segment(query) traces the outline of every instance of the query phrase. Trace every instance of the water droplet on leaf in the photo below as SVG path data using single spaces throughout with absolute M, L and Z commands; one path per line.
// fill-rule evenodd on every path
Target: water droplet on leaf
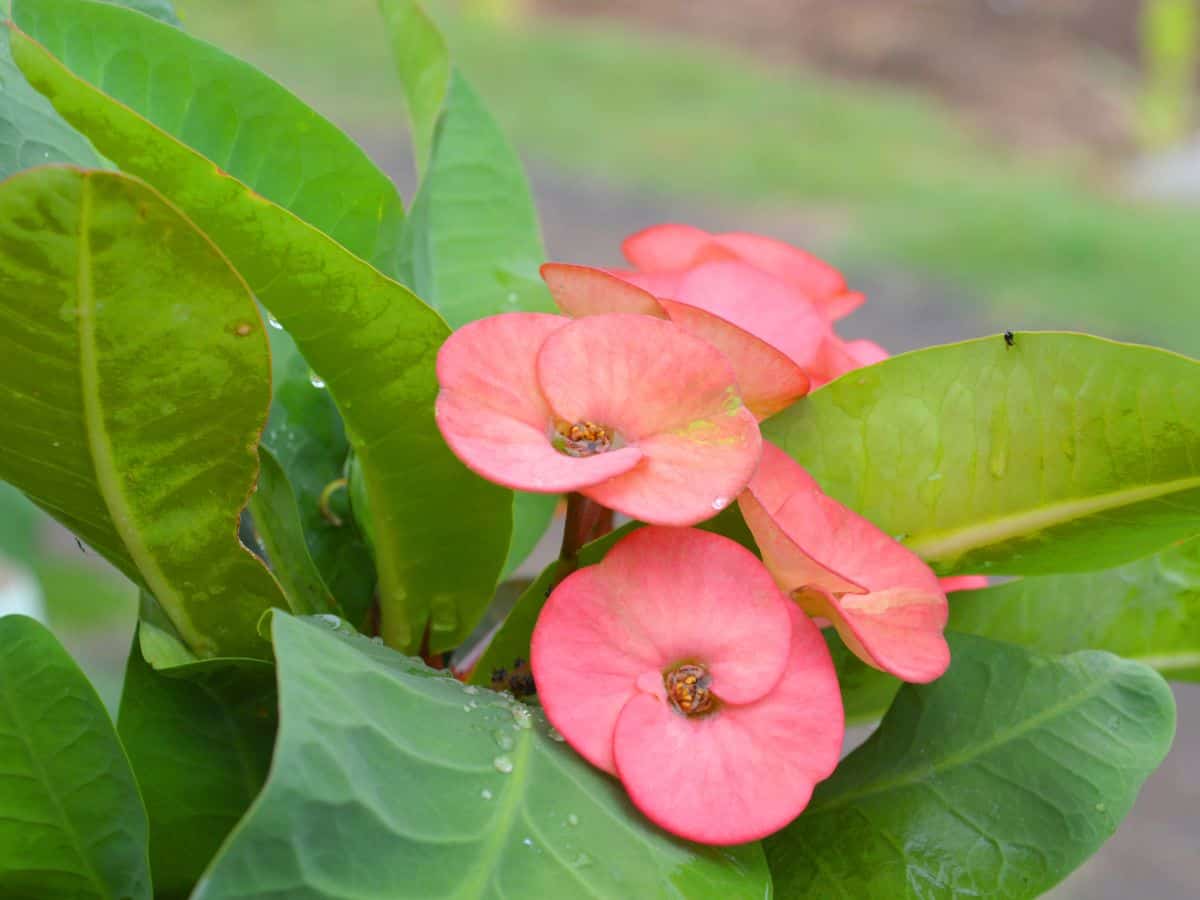
M 502 755 L 494 758 L 493 763 L 494 768 L 499 772 L 503 774 L 509 774 L 513 771 L 514 767 L 512 760 L 508 756 Z
M 267 320 L 267 324 L 272 328 L 276 330 L 282 330 L 282 325 L 273 315 L 268 315 Z
M 481 792 L 480 796 L 485 800 L 490 800 L 493 798 L 493 794 L 491 790 L 484 788 Z
M 573 827 L 579 825 L 579 819 L 577 815 L 572 813 L 567 816 L 567 824 Z
M 313 387 L 318 389 L 322 389 L 326 387 L 325 381 L 318 376 L 314 371 L 310 371 L 309 376 L 309 380 Z
M 315 617 L 324 624 L 335 629 L 340 627 L 341 621 L 338 616 L 331 614 L 319 614 Z

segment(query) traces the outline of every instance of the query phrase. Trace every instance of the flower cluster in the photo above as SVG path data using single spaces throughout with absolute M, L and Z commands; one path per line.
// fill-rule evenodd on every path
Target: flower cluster
M 810 474 L 760 435 L 758 423 L 835 377 L 888 356 L 872 342 L 842 340 L 834 323 L 864 302 L 835 269 L 805 252 L 768 238 L 665 224 L 636 234 L 623 244 L 629 271 L 547 263 L 542 274 L 563 315 L 512 313 L 473 322 L 452 335 L 439 354 L 437 419 L 447 442 L 464 463 L 485 478 L 528 492 L 573 492 L 646 524 L 617 543 L 600 564 L 571 573 L 550 593 L 531 639 L 531 663 L 539 700 L 551 722 L 583 757 L 619 778 L 635 804 L 654 822 L 685 838 L 713 844 L 741 843 L 771 834 L 804 810 L 815 784 L 833 772 L 842 746 L 843 714 L 837 677 L 820 628 L 829 625 L 863 662 L 911 682 L 936 679 L 948 666 L 946 586 L 919 558 L 868 521 L 825 495 Z M 690 528 L 736 502 L 762 559 L 728 538 Z

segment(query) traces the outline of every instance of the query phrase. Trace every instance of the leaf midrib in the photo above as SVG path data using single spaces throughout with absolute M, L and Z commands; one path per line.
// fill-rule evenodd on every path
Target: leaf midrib
M 961 766 L 1003 745 L 1020 737 L 1047 722 L 1077 708 L 1101 693 L 1112 685 L 1114 678 L 1109 676 L 1007 729 L 1000 731 L 991 738 L 963 751 L 948 755 L 939 761 L 918 770 L 909 770 L 889 780 L 876 783 L 859 790 L 840 795 L 823 805 L 814 805 L 804 814 L 813 817 L 833 811 L 854 801 L 895 789 L 909 787 L 929 777 Z
M 100 397 L 99 353 L 96 334 L 97 305 L 93 278 L 90 233 L 92 220 L 93 192 L 91 177 L 86 175 L 80 179 L 80 207 L 76 283 L 77 299 L 76 318 L 79 342 L 81 396 L 86 440 L 96 478 L 97 487 L 108 511 L 113 527 L 153 595 L 169 612 L 172 622 L 188 645 L 198 652 L 210 644 L 196 628 L 187 613 L 181 597 L 173 588 L 150 548 L 143 540 L 122 487 Z
M 19 727 L 17 736 L 26 749 L 33 768 L 46 793 L 60 817 L 63 830 L 68 834 L 77 853 L 83 871 L 97 890 L 97 896 L 108 897 L 112 896 L 94 862 L 86 851 L 82 838 L 59 795 L 55 790 L 56 783 L 42 764 L 41 757 L 32 743 L 30 738 L 31 730 L 21 716 L 19 707 L 9 689 L 9 679 L 0 677 L 0 688 L 14 722 Z
M 906 542 L 907 546 L 925 559 L 951 563 L 974 550 L 1000 545 L 1008 541 L 1027 537 L 1055 526 L 1064 525 L 1127 506 L 1194 489 L 1200 488 L 1200 475 L 1176 480 L 1138 486 L 1117 491 L 1064 501 L 1003 516 L 962 528 L 948 529 Z

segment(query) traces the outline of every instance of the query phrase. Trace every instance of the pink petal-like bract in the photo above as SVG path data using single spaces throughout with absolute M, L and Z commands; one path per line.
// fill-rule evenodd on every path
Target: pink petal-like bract
M 600 315 L 578 320 L 536 313 L 509 313 L 473 322 L 453 333 L 438 356 L 439 395 L 436 406 L 437 421 L 449 446 L 475 473 L 506 486 L 536 492 L 581 491 L 606 506 L 653 524 L 690 525 L 712 516 L 742 491 L 758 463 L 762 443 L 754 414 L 743 405 L 729 363 L 717 349 L 665 320 L 631 314 Z M 574 455 L 563 452 L 563 428 L 602 429 L 603 439 Z
M 622 246 L 625 256 L 634 267 L 644 272 L 670 272 L 691 268 L 705 261 L 725 259 L 738 259 L 797 288 L 816 304 L 824 316 L 831 321 L 844 317 L 864 302 L 863 294 L 848 291 L 844 277 L 833 267 L 809 253 L 768 237 L 745 233 L 712 234 L 694 227 L 677 224 L 665 224 L 648 228 L 627 238 Z
M 541 272 L 559 308 L 572 317 L 619 312 L 640 313 L 670 320 L 690 333 L 702 338 L 722 352 L 732 365 L 744 403 L 761 420 L 783 409 L 807 392 L 809 380 L 803 369 L 769 341 L 703 307 L 656 296 L 627 280 L 599 269 L 567 264 L 548 263 L 542 267 Z M 826 324 L 803 302 L 804 310 L 816 319 L 816 327 L 827 329 Z M 787 326 L 794 329 L 809 326 L 811 322 L 797 322 L 794 316 Z
M 540 700 L 551 722 L 583 756 L 599 767 L 613 772 L 611 739 L 619 711 L 636 692 L 638 678 L 653 670 L 661 687 L 663 671 L 678 663 L 696 659 L 710 668 L 717 694 L 730 701 L 749 702 L 761 697 L 777 684 L 789 654 L 788 605 L 766 570 L 749 551 L 727 538 L 693 529 L 643 527 L 618 542 L 600 564 L 574 572 L 555 588 L 541 612 L 531 643 L 531 662 Z
M 691 525 L 710 517 L 730 503 L 743 490 L 757 466 L 762 443 L 755 416 L 743 405 L 730 364 L 716 348 L 669 322 L 642 315 L 616 314 L 580 318 L 547 336 L 537 355 L 537 381 L 551 410 L 560 420 L 601 422 L 643 455 L 639 464 L 623 474 L 578 489 L 600 504 L 650 524 Z
M 782 594 L 754 555 L 729 539 L 697 530 L 645 526 L 621 540 L 600 564 L 573 573 L 552 592 L 533 631 L 531 662 L 540 700 L 551 723 L 589 762 L 621 778 L 635 803 L 658 825 L 689 839 L 720 845 L 751 841 L 777 830 L 802 811 L 816 782 L 830 775 L 839 757 L 844 725 L 840 694 L 830 656 L 818 631 Z M 682 667 L 702 667 L 715 705 L 688 716 L 668 697 L 667 677 Z
M 988 587 L 990 583 L 987 576 L 977 575 L 962 575 L 938 578 L 942 591 L 948 594 L 953 592 L 984 589 Z
M 939 677 L 949 665 L 949 649 L 943 634 L 948 614 L 947 600 L 936 576 L 921 559 L 868 521 L 825 495 L 808 473 L 779 449 L 767 443 L 760 466 L 746 493 L 738 500 L 741 510 L 777 583 L 811 615 L 831 621 L 849 648 L 866 663 L 910 682 L 924 683 Z
M 549 437 L 555 418 L 536 381 L 536 356 L 546 338 L 571 323 L 566 317 L 534 313 L 508 313 L 471 322 L 451 335 L 438 353 L 437 372 L 441 388 L 436 404 L 436 419 L 447 444 L 470 469 L 487 479 L 512 488 L 549 493 L 573 491 L 634 469 L 643 458 L 642 450 L 632 446 L 588 457 L 573 458 L 556 451 Z
M 708 844 L 729 845 L 760 839 L 787 825 L 807 807 L 815 784 L 830 775 L 838 763 L 844 729 L 843 704 L 828 650 L 818 628 L 792 606 L 790 655 L 780 683 L 759 701 L 743 705 L 725 704 L 715 714 L 696 719 L 682 716 L 661 698 L 643 692 L 626 704 L 619 715 L 613 741 L 617 772 L 635 805 L 656 824 L 687 839 Z

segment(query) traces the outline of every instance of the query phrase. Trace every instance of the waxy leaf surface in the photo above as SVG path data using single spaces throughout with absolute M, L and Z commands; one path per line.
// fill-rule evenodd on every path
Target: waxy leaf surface
M 152 894 L 147 852 L 147 819 L 134 777 L 114 727 L 95 691 L 62 646 L 43 626 L 24 616 L 0 617 L 0 896 L 44 900 L 150 900 Z
M 195 900 L 238 897 L 387 898 L 477 897 L 718 898 L 768 898 L 771 889 L 759 847 L 701 848 L 667 836 L 637 815 L 617 782 L 595 770 L 550 734 L 540 714 L 490 691 L 468 687 L 356 635 L 339 633 L 318 619 L 303 621 L 281 614 L 273 617 L 273 635 L 279 666 L 281 720 L 277 748 L 267 786 L 203 880 Z
M 1055 658 L 973 636 L 951 635 L 953 662 L 947 675 L 927 686 L 905 685 L 876 733 L 821 784 L 801 818 L 765 842 L 776 890 L 782 897 L 1036 897 L 1062 879 L 1107 841 L 1131 807 L 1143 782 L 1165 757 L 1174 733 L 1175 712 L 1172 695 L 1162 678 L 1145 666 L 1091 650 Z
M 150 858 L 156 898 L 185 898 L 228 833 L 241 818 L 263 784 L 269 766 L 277 722 L 274 671 L 269 664 L 248 660 L 209 660 L 173 668 L 168 672 L 157 672 L 143 658 L 135 640 L 127 665 L 117 726 L 139 784 L 149 818 Z
M 14 176 L 0 186 L 0 473 L 155 597 L 183 641 L 198 655 L 265 656 L 269 651 L 254 629 L 265 609 L 285 603 L 277 582 L 237 538 L 238 518 L 258 474 L 257 443 L 270 401 L 269 362 L 265 330 L 248 289 L 211 242 L 149 187 L 123 174 L 46 167 Z
M 912 352 L 848 374 L 763 424 L 764 435 L 804 465 L 830 495 L 856 510 L 923 556 L 939 574 L 1044 574 L 1112 568 L 1200 532 L 1200 363 L 1172 353 L 1075 334 L 1021 333 L 1010 348 L 1000 336 Z
M 79 0 L 52 0 L 54 14 L 21 15 L 22 9 L 43 10 L 44 2 L 17 0 L 17 21 L 64 54 L 61 60 L 21 32 L 14 32 L 14 55 L 33 84 L 112 161 L 153 183 L 195 220 L 223 248 L 259 298 L 288 331 L 341 410 L 370 501 L 371 523 L 378 573 L 383 635 L 392 645 L 416 650 L 429 623 L 431 650 L 453 648 L 468 632 L 490 598 L 509 545 L 511 494 L 469 473 L 446 447 L 433 420 L 436 351 L 449 332 L 444 322 L 414 295 L 293 214 L 220 169 L 190 146 L 185 104 L 155 105 L 147 74 L 183 55 L 195 67 L 223 64 L 226 58 L 214 49 L 149 20 L 133 24 L 130 13 Z M 76 48 L 91 44 L 66 38 L 89 28 L 103 31 L 106 57 L 142 61 L 121 70 L 141 72 L 119 101 L 106 92 L 105 58 Z M 287 131 L 272 132 L 249 168 L 269 170 L 278 164 L 273 151 Z M 336 229 L 346 243 L 356 243 L 369 216 L 357 206 L 350 237 Z M 223 91 L 229 103 L 235 102 L 243 88 L 239 81 Z M 267 79 L 248 67 L 236 71 L 247 79 Z

